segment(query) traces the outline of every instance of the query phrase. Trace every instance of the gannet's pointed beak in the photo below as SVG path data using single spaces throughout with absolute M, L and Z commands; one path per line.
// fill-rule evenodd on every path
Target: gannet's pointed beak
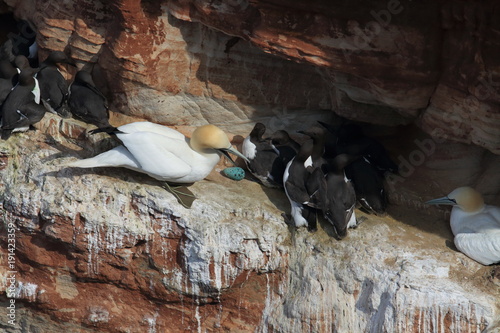
M 230 157 L 229 153 L 233 154 L 243 159 L 247 162 L 249 162 L 249 160 L 241 153 L 237 150 L 231 147 L 218 149 L 223 155 L 235 165 L 237 165 L 236 164 L 232 158 Z
M 439 198 L 431 200 L 426 202 L 426 204 L 437 205 L 455 205 L 457 204 L 455 200 L 447 197 L 441 197 L 443 198 Z

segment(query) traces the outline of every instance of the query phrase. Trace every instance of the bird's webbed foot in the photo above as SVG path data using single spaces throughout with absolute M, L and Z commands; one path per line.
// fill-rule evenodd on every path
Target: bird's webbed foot
M 175 196 L 178 202 L 184 207 L 189 209 L 196 198 L 196 196 L 185 186 L 181 185 L 177 186 L 173 186 L 167 183 L 167 182 L 163 182 L 161 186 L 166 190 Z

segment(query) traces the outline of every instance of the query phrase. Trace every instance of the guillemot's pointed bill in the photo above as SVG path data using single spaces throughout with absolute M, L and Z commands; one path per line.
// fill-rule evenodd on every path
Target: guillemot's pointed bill
M 500 207 L 485 204 L 482 195 L 477 191 L 469 187 L 461 187 L 454 190 L 447 196 L 431 200 L 426 202 L 427 204 L 440 205 L 453 205 L 452 211 L 450 217 L 450 224 L 454 237 L 454 242 L 458 250 L 474 260 L 484 265 L 488 265 L 495 264 L 500 262 Z

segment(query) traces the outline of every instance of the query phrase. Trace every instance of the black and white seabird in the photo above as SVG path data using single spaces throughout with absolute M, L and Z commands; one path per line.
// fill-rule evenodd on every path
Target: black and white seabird
M 0 108 L 3 103 L 17 82 L 17 74 L 18 74 L 16 70 L 9 61 L 2 60 L 4 61 L 0 61 Z
M 19 76 L 19 82 L 7 97 L 2 107 L 2 115 L 0 123 L 0 127 L 2 130 L 1 138 L 5 140 L 9 138 L 12 132 L 22 131 L 26 131 L 32 124 L 36 123 L 42 119 L 46 110 L 40 103 L 40 93 L 37 81 L 33 76 L 36 70 L 28 68 L 23 70 Z
M 353 181 L 357 199 L 361 206 L 370 212 L 379 215 L 384 215 L 387 207 L 387 198 L 384 186 L 384 173 L 397 171 L 397 166 L 389 157 L 384 147 L 376 141 L 366 137 L 350 142 L 338 142 L 337 152 L 362 157 L 345 167 L 346 176 Z
M 16 56 L 13 62 L 13 64 L 14 64 L 18 74 L 24 69 L 29 68 L 31 68 L 29 61 L 27 57 L 23 55 L 20 55 Z
M 324 158 L 324 154 L 326 141 L 326 132 L 322 127 L 314 126 L 304 130 L 303 130 L 297 132 L 308 136 L 312 139 L 313 143 L 313 149 L 312 147 L 310 158 L 312 159 L 312 163 L 315 164 L 315 167 L 320 167 L 327 163 Z
M 312 195 L 310 205 L 318 205 L 318 195 L 320 188 L 324 183 L 324 178 L 327 172 L 327 162 L 324 156 L 326 141 L 326 132 L 322 127 L 314 126 L 298 132 L 308 136 L 312 139 L 313 144 L 310 157 L 309 155 L 308 170 L 311 175 L 307 182 L 308 192 Z
M 271 187 L 282 187 L 283 173 L 287 165 L 279 158 L 280 154 L 278 150 L 274 147 L 269 139 L 264 139 L 263 136 L 266 130 L 266 128 L 264 124 L 257 122 L 251 132 L 244 140 L 242 146 L 242 153 L 248 160 L 246 163 L 247 167 L 251 174 L 257 178 L 264 186 Z
M 102 131 L 107 131 L 113 128 L 109 123 L 109 112 L 106 97 L 98 90 L 93 81 L 91 73 L 83 70 L 80 70 L 76 75 L 74 80 L 70 87 L 70 95 L 68 101 L 71 113 L 77 118 L 85 122 L 97 126 Z
M 30 23 L 25 20 L 18 20 L 16 30 L 8 34 L 8 40 L 4 42 L 0 48 L 0 57 L 5 60 L 13 62 L 15 57 L 21 55 L 25 56 L 30 60 L 30 64 L 34 67 L 38 67 L 36 32 L 31 27 Z
M 352 156 L 359 156 L 361 157 L 345 167 L 345 172 L 348 178 L 352 180 L 356 193 L 357 200 L 361 206 L 370 212 L 380 215 L 385 213 L 387 206 L 387 198 L 383 182 L 385 172 L 397 172 L 398 166 L 392 161 L 383 145 L 376 140 L 365 135 L 358 124 L 344 122 L 336 131 L 337 142 L 333 152 L 330 151 L 328 156 L 335 156 L 341 154 L 346 154 Z M 329 132 L 336 129 L 332 126 L 321 123 Z
M 384 179 L 380 172 L 374 168 L 370 162 L 364 156 L 350 163 L 345 169 L 346 176 L 353 181 L 355 191 L 357 200 L 362 207 L 369 212 L 379 215 L 384 215 L 387 207 L 387 197 L 384 185 Z
M 295 153 L 296 155 L 300 149 L 301 145 L 294 140 L 293 140 L 287 131 L 283 130 L 276 130 L 271 136 L 271 143 L 278 149 L 281 147 L 290 147 Z
M 314 193 L 308 187 L 308 183 L 311 179 L 311 173 L 310 169 L 312 165 L 311 155 L 313 150 L 313 140 L 308 140 L 302 144 L 301 148 L 295 157 L 288 163 L 283 176 L 284 189 L 291 206 L 291 222 L 285 215 L 285 219 L 296 227 L 307 226 L 308 230 L 313 231 L 317 231 L 317 209 L 311 206 L 311 197 Z
M 59 64 L 68 64 L 72 66 L 76 65 L 68 58 L 64 52 L 60 51 L 52 51 L 44 61 L 40 64 L 40 68 L 36 77 L 39 82 L 41 93 L 41 97 L 43 104 L 47 109 L 48 111 L 59 114 L 63 117 L 68 117 L 69 115 L 66 104 L 69 93 L 68 90 L 68 84 L 56 65 Z
M 326 220 L 331 223 L 339 239 L 343 239 L 347 234 L 347 229 L 351 227 L 355 227 L 357 223 L 354 209 L 356 204 L 356 194 L 351 181 L 345 176 L 344 168 L 360 157 L 356 156 L 350 156 L 346 154 L 341 154 L 333 158 L 328 160 L 328 170 L 324 181 L 324 185 L 320 187 L 319 200 L 321 209 Z

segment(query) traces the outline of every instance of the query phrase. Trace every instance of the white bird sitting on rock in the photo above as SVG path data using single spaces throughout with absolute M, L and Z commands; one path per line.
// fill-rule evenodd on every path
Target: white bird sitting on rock
M 427 204 L 446 205 L 453 205 L 450 218 L 450 223 L 452 231 L 454 235 L 454 242 L 458 250 L 474 260 L 484 265 L 490 265 L 500 262 L 500 207 L 485 205 L 482 195 L 475 190 L 469 187 L 460 187 L 451 192 L 448 196 L 428 201 Z
M 65 166 L 83 168 L 106 167 L 123 167 L 147 174 L 158 180 L 171 183 L 192 183 L 204 179 L 219 161 L 221 153 L 234 163 L 228 152 L 247 160 L 242 154 L 233 148 L 226 134 L 216 126 L 210 124 L 199 127 L 193 132 L 190 139 L 174 129 L 149 122 L 135 122 L 118 127 L 114 133 L 124 144 L 91 158 L 80 160 L 67 164 Z M 167 183 L 168 190 L 173 191 Z

